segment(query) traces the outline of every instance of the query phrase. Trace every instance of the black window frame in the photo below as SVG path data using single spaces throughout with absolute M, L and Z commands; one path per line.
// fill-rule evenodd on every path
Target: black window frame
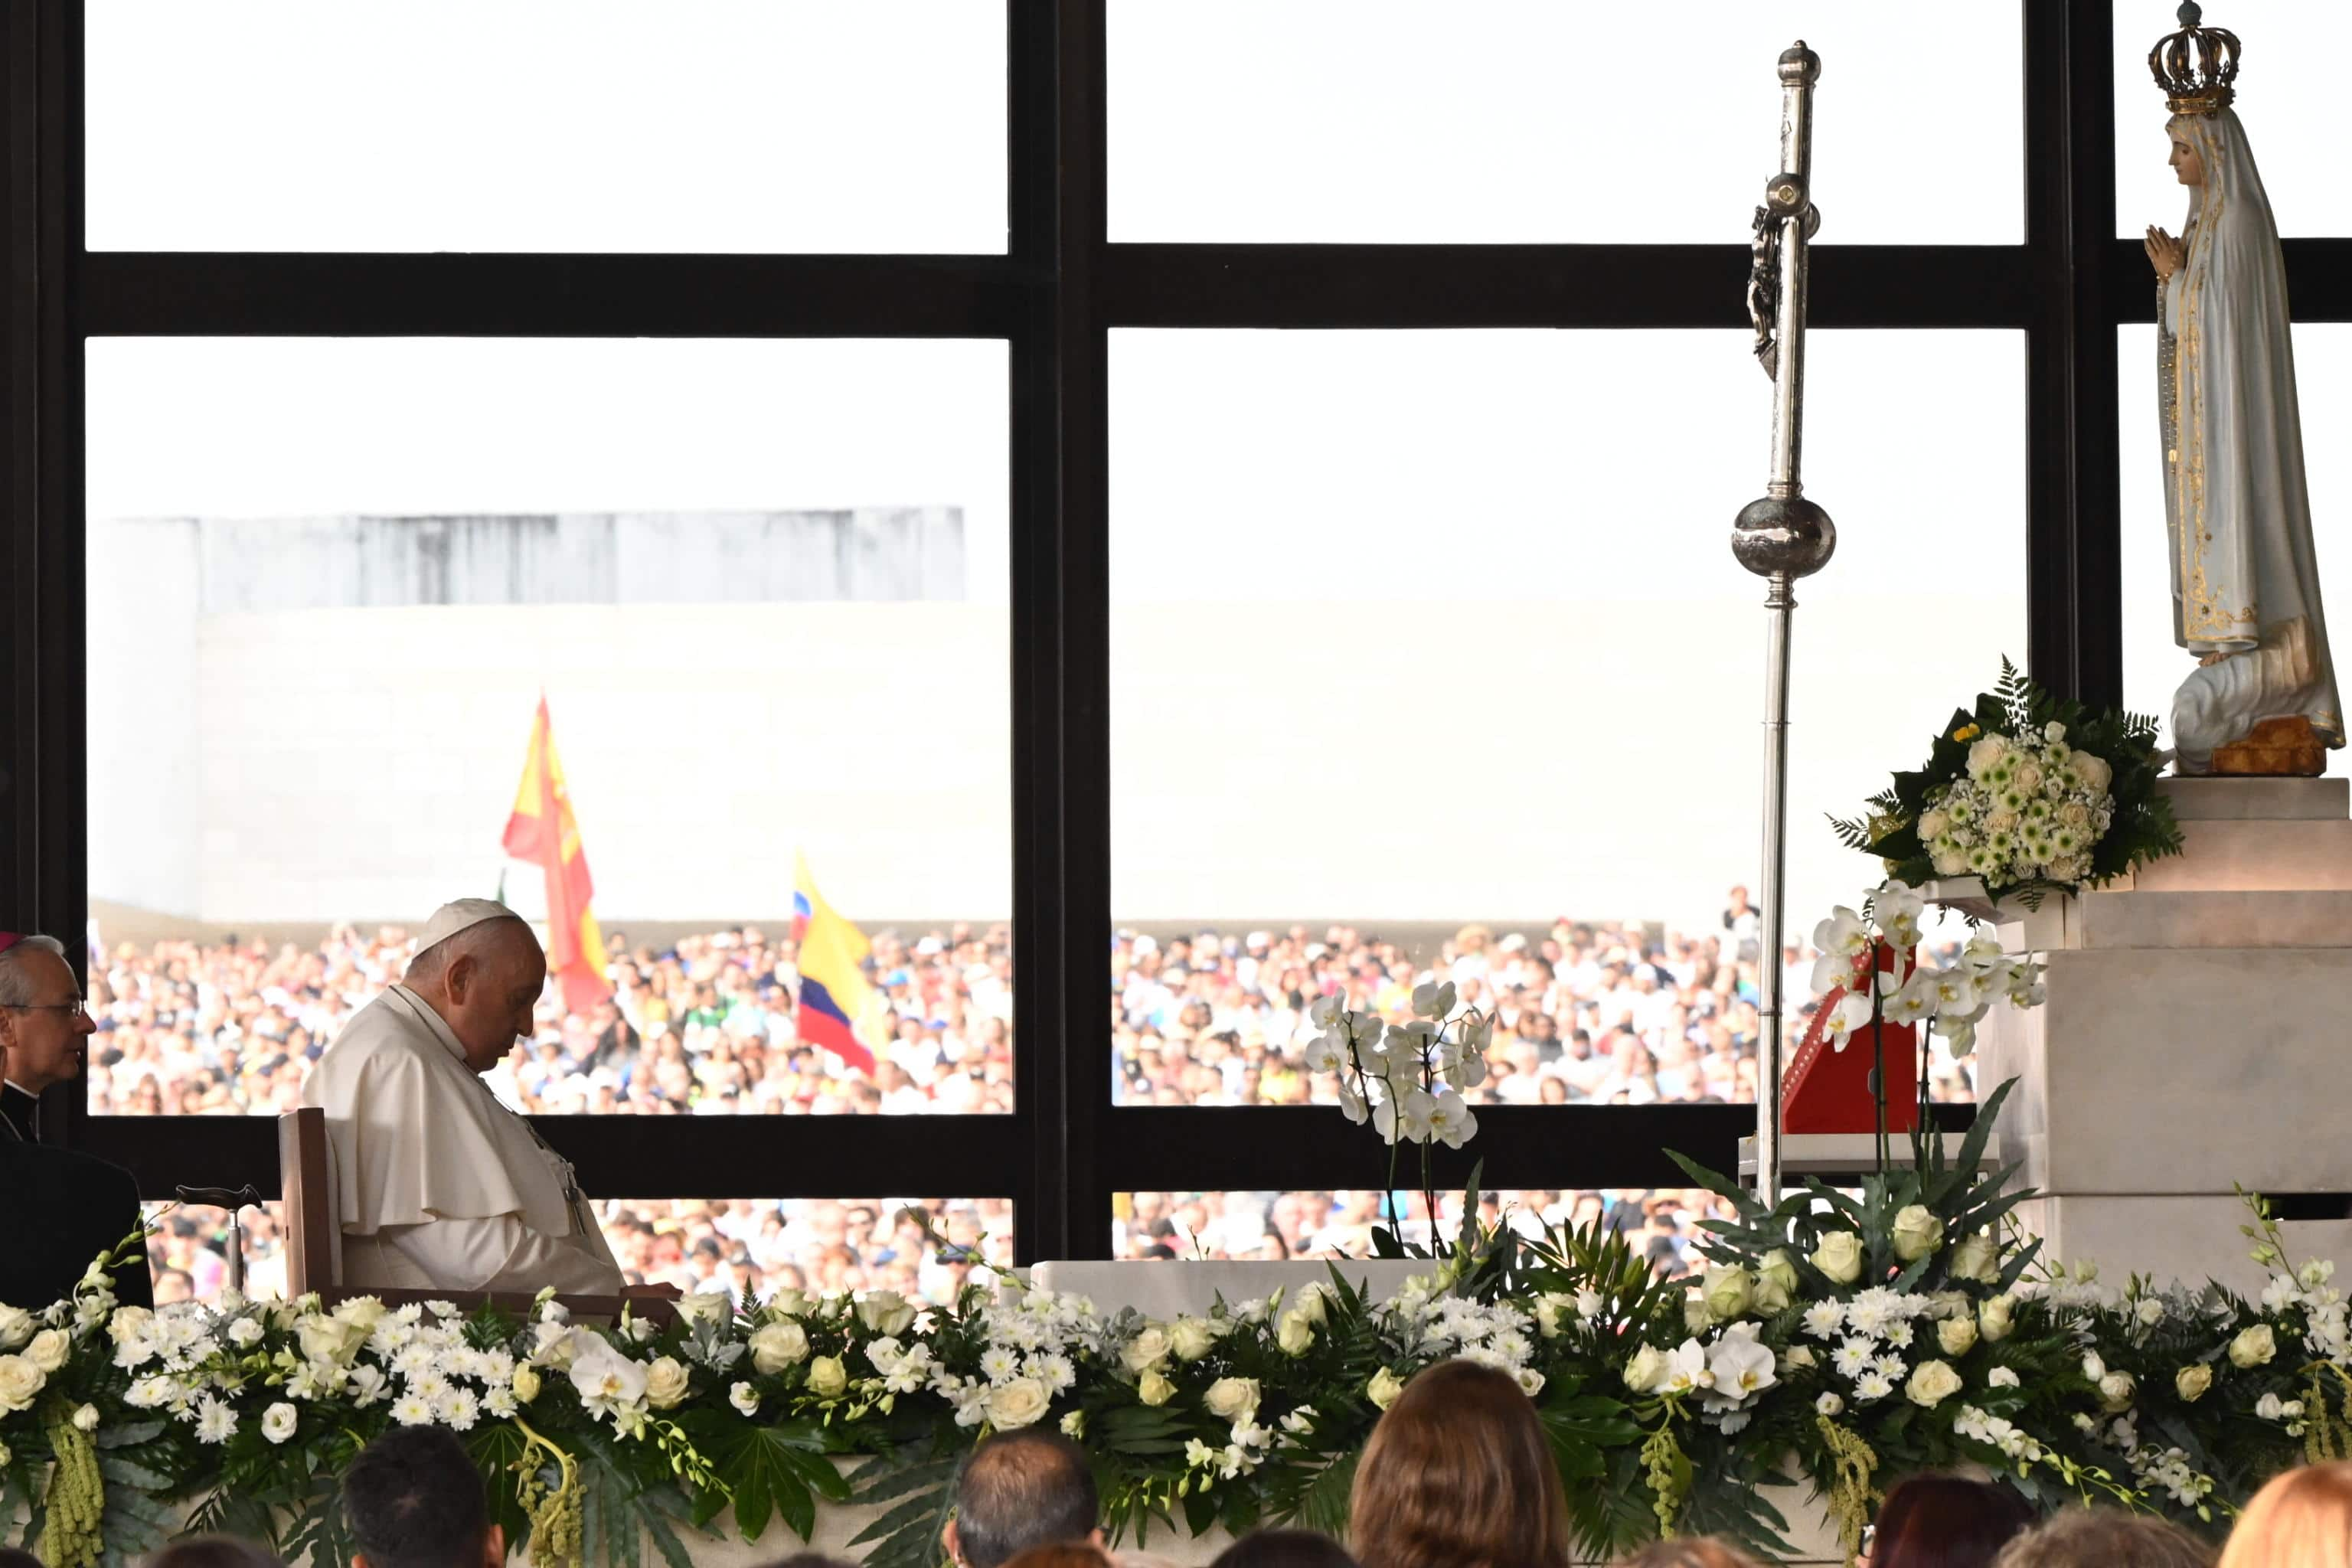
M 0 319 L 9 375 L 0 392 L 6 511 L 0 664 L 12 673 L 0 737 L 0 927 L 79 932 L 87 919 L 83 344 L 105 335 L 982 337 L 1009 343 L 1016 1102 L 1011 1117 L 543 1118 L 591 1190 L 647 1198 L 929 1194 L 1013 1198 L 1020 1258 L 1107 1257 L 1115 1192 L 1319 1186 L 1366 1165 L 1363 1137 L 1330 1109 L 1118 1108 L 1111 1104 L 1107 334 L 1117 328 L 1710 328 L 1744 326 L 1745 213 L 1725 214 L 1726 241 L 1708 245 L 1110 245 L 1105 237 L 1105 0 L 1007 0 L 1007 250 L 1000 256 L 89 253 L 83 250 L 81 0 L 21 0 L 5 22 L 6 302 Z M 2112 0 L 2017 0 L 2023 41 L 2025 239 L 2021 245 L 1819 246 L 1810 301 L 1819 328 L 2009 328 L 2027 334 L 2029 663 L 2053 688 L 2106 702 L 2121 697 L 2116 328 L 2154 318 L 2137 245 L 2115 238 Z M 1727 1167 L 1749 1106 L 1485 1110 L 1472 1147 L 1439 1152 L 1440 1179 L 1458 1184 L 1478 1158 L 1493 1188 L 1683 1185 L 1665 1148 Z M 273 1118 L 91 1117 L 78 1086 L 60 1089 L 44 1135 L 129 1165 L 153 1198 L 184 1183 L 278 1189 Z M 2352 239 L 2286 240 L 2295 320 L 2352 321 Z

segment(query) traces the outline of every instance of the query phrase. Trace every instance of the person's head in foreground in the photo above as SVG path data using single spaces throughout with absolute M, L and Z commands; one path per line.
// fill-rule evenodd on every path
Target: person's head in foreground
M 2213 1555 L 2206 1545 L 2179 1528 L 2151 1516 L 2128 1513 L 2119 1510 L 2078 1508 L 2065 1510 L 2011 1539 L 1997 1557 L 1997 1568 L 2213 1568 Z
M 1299 1529 L 1267 1529 L 1252 1531 L 1227 1547 L 1213 1562 L 1211 1568 L 1359 1568 L 1355 1560 L 1340 1543 L 1317 1531 Z
M 2221 1555 L 2221 1568 L 2344 1568 L 2352 1563 L 2352 1462 L 2338 1461 L 2305 1467 L 2278 1475 L 2258 1492 L 2239 1518 Z
M 402 983 L 438 1014 L 463 1047 L 467 1067 L 485 1073 L 505 1058 L 517 1040 L 534 1032 L 533 1010 L 546 983 L 545 954 L 529 925 L 503 906 L 486 899 L 457 900 L 436 911 L 420 937 L 421 949 L 409 963 Z
M 143 1568 L 285 1568 L 280 1559 L 259 1544 L 227 1535 L 204 1535 L 171 1543 L 144 1559 Z
M 1570 1551 L 1566 1500 L 1549 1444 L 1534 1405 L 1508 1374 L 1463 1360 L 1434 1364 L 1417 1374 L 1378 1422 L 1362 1455 L 1351 1490 L 1349 1542 L 1363 1568 L 1567 1568 Z
M 393 1427 L 361 1452 L 342 1477 L 343 1504 L 353 1545 L 353 1568 L 499 1568 L 507 1556 L 503 1530 L 488 1518 L 483 1480 L 455 1434 L 443 1426 Z
M 1116 1560 L 1099 1544 L 1088 1541 L 1051 1542 L 1031 1547 L 1010 1559 L 1004 1568 L 1120 1568 Z
M 1649 1543 L 1620 1562 L 1619 1568 L 1761 1568 L 1755 1558 L 1738 1547 L 1712 1537 L 1668 1538 Z
M 1874 1535 L 1867 1554 L 1869 1568 L 1990 1568 L 2006 1544 L 2033 1524 L 2033 1510 L 2009 1487 L 1945 1475 L 1923 1474 L 1904 1479 L 1889 1491 L 1876 1516 Z
M 68 1081 L 80 1074 L 85 1043 L 96 1026 L 82 1005 L 79 988 L 60 942 L 48 936 L 0 933 L 0 1065 L 8 1082 L 35 1096 L 55 1084 Z
M 942 1543 L 950 1560 L 961 1568 L 999 1568 L 1033 1548 L 1074 1543 L 1102 1547 L 1097 1488 L 1086 1454 L 1068 1439 L 1051 1430 L 1022 1428 L 995 1435 L 976 1447 L 961 1465 L 956 1484 L 955 1514 L 942 1531 Z M 1052 1568 L 1082 1568 L 1078 1563 L 1056 1564 Z

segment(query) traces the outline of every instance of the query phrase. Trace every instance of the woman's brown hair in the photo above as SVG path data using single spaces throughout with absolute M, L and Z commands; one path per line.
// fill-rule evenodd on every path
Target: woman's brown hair
M 2008 1542 L 2033 1525 L 2035 1514 L 2024 1499 L 2006 1486 L 1938 1473 L 1907 1477 L 1891 1489 L 1876 1516 L 1874 1541 L 1870 1552 L 1870 1568 L 1990 1568 Z
M 2237 1522 L 2221 1557 L 2221 1568 L 2344 1568 L 2352 1563 L 2352 1462 L 2338 1461 L 2300 1468 L 2273 1478 L 2252 1500 Z
M 1570 1551 L 1566 1500 L 1548 1437 L 1533 1405 L 1509 1375 L 1464 1360 L 1435 1364 L 1417 1374 L 1376 1425 L 1352 1483 L 1349 1544 L 1363 1568 L 1567 1568 Z

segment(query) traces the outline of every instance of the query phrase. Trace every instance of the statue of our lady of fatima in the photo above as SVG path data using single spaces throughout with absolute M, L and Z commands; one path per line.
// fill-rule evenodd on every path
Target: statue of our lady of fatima
M 2158 278 L 2158 381 L 2175 640 L 2200 661 L 2175 696 L 2171 716 L 2177 773 L 2316 775 L 2346 737 L 2321 601 L 2303 457 L 2283 254 L 2263 183 L 2232 100 L 2240 44 L 2230 32 L 2200 26 L 2198 5 L 2180 5 L 2181 29 L 2158 42 L 2148 62 L 2169 103 L 2170 163 L 2189 195 L 2189 216 L 2179 238 L 2151 226 L 2146 248 Z

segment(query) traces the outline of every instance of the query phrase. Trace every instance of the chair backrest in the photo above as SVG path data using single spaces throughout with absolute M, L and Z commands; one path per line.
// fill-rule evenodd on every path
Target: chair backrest
M 286 1289 L 289 1299 L 308 1292 L 332 1290 L 339 1282 L 341 1268 L 340 1228 L 325 1110 L 305 1107 L 278 1116 L 278 1131 L 281 1189 L 286 1231 Z

